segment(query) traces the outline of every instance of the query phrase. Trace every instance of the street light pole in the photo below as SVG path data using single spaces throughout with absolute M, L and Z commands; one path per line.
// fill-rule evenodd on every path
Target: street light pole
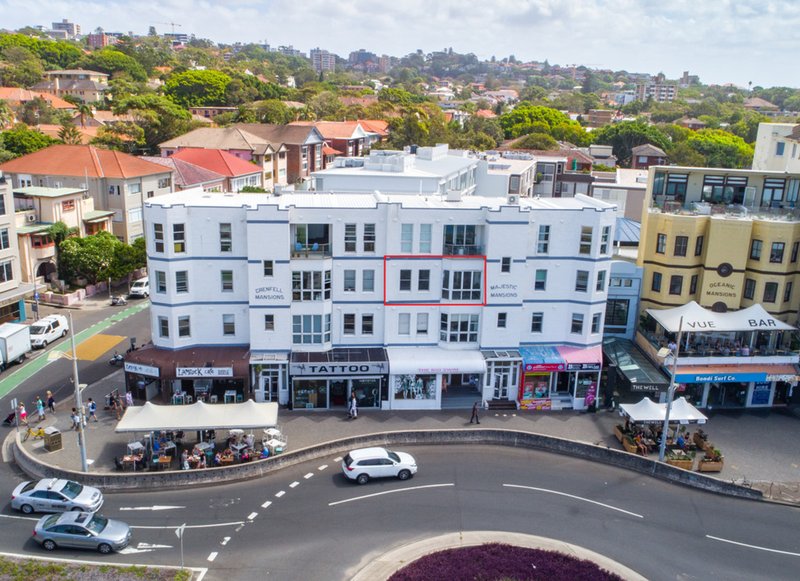
M 88 472 L 88 467 L 84 427 L 85 418 L 84 418 L 81 392 L 78 373 L 74 327 L 71 311 L 69 317 L 72 356 L 73 376 L 73 380 L 75 391 L 75 399 L 78 416 L 78 442 L 81 458 L 82 473 Z
M 668 431 L 669 422 L 674 395 L 676 388 L 676 382 L 677 362 L 681 345 L 682 335 L 683 316 L 681 316 L 679 324 L 677 339 L 675 349 L 669 351 L 673 356 L 670 383 L 668 389 L 667 396 L 665 417 L 663 426 L 659 452 L 659 461 L 663 462 L 665 458 L 666 443 Z

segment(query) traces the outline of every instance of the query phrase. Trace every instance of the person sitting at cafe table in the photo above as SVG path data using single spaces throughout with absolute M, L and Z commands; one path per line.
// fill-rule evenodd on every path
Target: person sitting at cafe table
M 188 451 L 187 449 L 184 449 L 181 456 L 181 468 L 184 470 L 189 470 L 189 464 L 188 460 L 189 456 Z
M 195 445 L 192 451 L 192 455 L 195 456 L 199 456 L 203 455 L 203 453 L 201 449 L 196 445 Z
M 207 467 L 206 458 L 205 454 L 201 454 L 198 461 L 197 466 L 198 469 Z
M 251 459 L 250 458 L 249 450 L 246 448 L 241 451 L 240 456 L 240 461 L 243 462 L 247 462 Z
M 639 452 L 644 456 L 648 455 L 648 450 L 647 446 L 644 441 L 644 439 L 640 431 L 634 437 L 634 442 L 636 445 Z
M 266 447 L 264 447 L 261 451 L 260 455 L 260 459 L 265 459 L 269 457 L 269 449 Z
M 221 454 L 217 451 L 213 459 L 213 465 L 216 466 L 220 466 L 221 464 Z

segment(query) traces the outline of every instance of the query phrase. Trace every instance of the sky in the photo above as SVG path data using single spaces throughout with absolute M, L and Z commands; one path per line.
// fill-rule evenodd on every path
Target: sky
M 620 70 L 655 74 L 659 72 L 674 80 L 688 70 L 706 84 L 733 83 L 740 86 L 800 86 L 800 68 L 796 64 L 800 40 L 800 0 L 363 0 L 236 0 L 218 1 L 163 0 L 0 0 L 0 28 L 14 29 L 28 25 L 46 25 L 65 18 L 80 25 L 84 34 L 100 26 L 105 30 L 146 34 L 152 24 L 160 34 L 173 30 L 224 43 L 268 42 L 271 46 L 292 45 L 307 54 L 310 48 L 321 47 L 346 58 L 349 52 L 362 48 L 375 53 L 402 56 L 422 48 L 425 53 L 451 47 L 458 53 L 473 53 L 482 59 L 513 55 L 520 60 L 547 60 L 552 64 L 582 64 L 590 68 Z

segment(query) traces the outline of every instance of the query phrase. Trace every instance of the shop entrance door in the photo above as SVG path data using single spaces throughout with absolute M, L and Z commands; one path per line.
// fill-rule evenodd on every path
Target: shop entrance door
M 512 394 L 516 387 L 516 375 L 515 371 L 517 363 L 494 362 L 494 388 L 493 399 L 498 400 L 508 400 L 509 389 L 512 389 Z
M 256 401 L 261 402 L 267 402 L 278 401 L 278 395 L 280 384 L 280 378 L 281 374 L 279 369 L 267 369 L 261 371 L 260 380 L 260 389 L 256 391 Z
M 345 408 L 348 404 L 348 380 L 331 380 L 329 384 L 330 404 L 330 408 Z

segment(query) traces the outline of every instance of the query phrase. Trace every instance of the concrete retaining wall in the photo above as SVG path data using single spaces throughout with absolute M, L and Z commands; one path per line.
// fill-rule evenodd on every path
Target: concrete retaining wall
M 41 463 L 21 446 L 15 435 L 11 433 L 14 460 L 32 478 L 58 477 L 78 480 L 84 484 L 99 487 L 108 492 L 136 489 L 158 489 L 214 485 L 260 477 L 279 469 L 316 459 L 341 454 L 354 448 L 373 446 L 460 445 L 498 445 L 547 451 L 611 465 L 674 483 L 735 497 L 754 499 L 762 499 L 762 492 L 727 482 L 699 473 L 689 471 L 625 452 L 595 445 L 522 431 L 490 429 L 472 429 L 468 430 L 427 430 L 380 433 L 336 440 L 289 452 L 270 458 L 227 467 L 157 472 L 95 472 L 83 473 L 54 467 Z

